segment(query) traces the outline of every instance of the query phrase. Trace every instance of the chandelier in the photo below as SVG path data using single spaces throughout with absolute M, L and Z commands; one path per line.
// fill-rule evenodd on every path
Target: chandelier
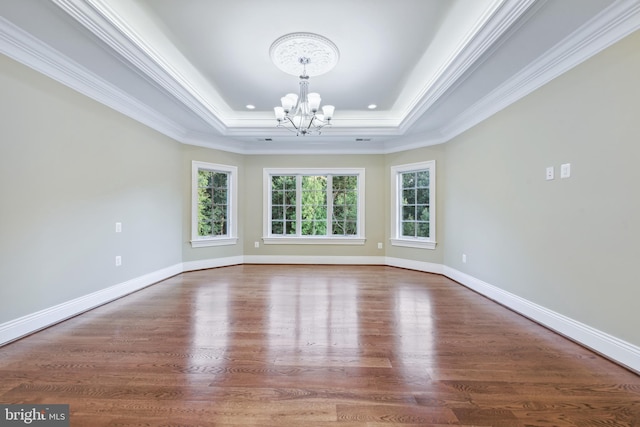
M 279 38 L 272 45 L 270 49 L 271 58 L 275 65 L 286 73 L 299 76 L 299 94 L 290 93 L 281 98 L 281 105 L 274 108 L 277 127 L 286 129 L 298 135 L 319 134 L 324 126 L 331 126 L 331 120 L 335 109 L 334 105 L 325 105 L 320 108 L 321 98 L 319 94 L 314 92 L 309 93 L 309 77 L 324 74 L 335 66 L 339 57 L 338 49 L 331 41 L 322 36 L 311 33 L 292 33 Z

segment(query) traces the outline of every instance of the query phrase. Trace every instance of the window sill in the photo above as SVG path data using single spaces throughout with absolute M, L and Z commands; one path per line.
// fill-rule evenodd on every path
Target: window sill
M 302 245 L 364 245 L 366 240 L 365 238 L 355 237 L 263 237 L 264 244 L 279 244 Z
M 422 249 L 436 249 L 436 242 L 432 241 L 428 241 L 415 239 L 390 239 L 392 247 L 393 246 L 406 247 Z
M 191 244 L 192 248 L 210 247 L 217 246 L 236 245 L 238 239 L 235 237 L 225 237 L 223 238 L 213 238 L 205 239 L 191 240 Z

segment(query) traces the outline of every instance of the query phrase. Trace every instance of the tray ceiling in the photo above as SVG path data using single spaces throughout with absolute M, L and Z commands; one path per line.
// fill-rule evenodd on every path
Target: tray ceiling
M 0 1 L 0 51 L 181 142 L 243 153 L 384 153 L 445 142 L 640 27 L 640 0 L 328 0 L 309 8 L 305 2 L 285 0 L 50 0 Z M 320 93 L 324 102 L 337 106 L 332 125 L 319 136 L 297 137 L 276 127 L 272 109 L 286 92 L 297 92 L 298 79 L 279 70 L 270 60 L 269 48 L 276 39 L 291 32 L 313 32 L 329 38 L 340 50 L 339 62 L 330 72 L 310 79 L 310 89 Z

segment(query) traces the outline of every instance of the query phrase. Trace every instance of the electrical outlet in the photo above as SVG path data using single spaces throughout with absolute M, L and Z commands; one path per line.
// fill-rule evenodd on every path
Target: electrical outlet
M 255 241 L 254 244 L 254 248 L 259 248 L 260 244 L 259 246 L 259 241 Z
M 121 266 L 122 262 L 122 257 L 120 256 L 116 256 L 115 259 L 115 265 L 117 266 Z
M 554 167 L 552 166 L 546 168 L 546 180 L 553 180 L 554 178 Z
M 377 244 L 377 248 L 379 249 L 383 249 L 383 244 L 384 243 L 380 242 Z
M 467 262 L 467 255 L 463 253 L 462 256 L 462 262 L 465 263 Z
M 118 233 L 122 232 L 122 223 L 120 222 L 116 222 L 115 225 L 115 232 Z

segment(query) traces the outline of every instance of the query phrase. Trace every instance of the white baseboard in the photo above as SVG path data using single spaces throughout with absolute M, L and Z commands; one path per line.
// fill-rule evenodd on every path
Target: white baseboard
M 22 317 L 0 324 L 0 346 L 70 318 L 104 304 L 163 280 L 182 272 L 182 263 L 144 275 L 74 299 Z
M 400 258 L 386 257 L 385 260 L 385 265 L 394 267 L 403 268 L 425 272 L 439 274 L 443 275 L 443 265 L 429 262 L 409 260 Z
M 293 264 L 338 265 L 384 265 L 444 275 L 530 319 L 551 329 L 640 374 L 640 347 L 636 346 L 513 294 L 453 268 L 440 264 L 389 257 L 367 256 L 236 256 L 230 257 L 186 262 L 162 269 L 40 311 L 0 324 L 0 346 L 114 300 L 175 275 L 183 272 L 243 264 Z
M 272 256 L 250 255 L 244 257 L 244 263 L 251 264 L 298 264 L 321 265 L 385 265 L 385 257 L 367 256 Z
M 469 288 L 550 329 L 636 372 L 640 374 L 640 347 L 634 345 L 563 315 L 496 287 L 472 276 L 449 267 L 443 266 L 443 274 Z
M 184 272 L 229 266 L 243 264 L 244 262 L 244 256 L 233 256 L 235 257 L 230 257 L 210 259 L 201 260 L 185 262 L 183 264 L 182 271 Z

